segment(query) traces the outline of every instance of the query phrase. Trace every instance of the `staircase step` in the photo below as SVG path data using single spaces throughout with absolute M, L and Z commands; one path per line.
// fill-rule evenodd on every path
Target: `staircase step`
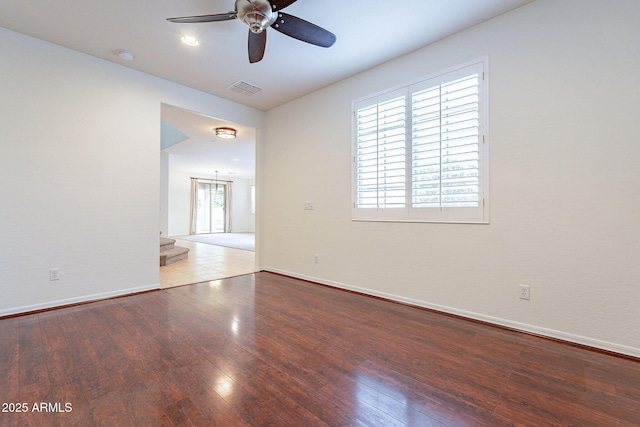
M 174 245 L 176 241 L 175 239 L 172 239 L 160 237 L 160 248 L 161 252 L 164 250 L 169 250 L 174 248 Z
M 187 258 L 188 256 L 189 249 L 177 246 L 170 249 L 161 251 L 160 254 L 160 266 L 165 266 Z

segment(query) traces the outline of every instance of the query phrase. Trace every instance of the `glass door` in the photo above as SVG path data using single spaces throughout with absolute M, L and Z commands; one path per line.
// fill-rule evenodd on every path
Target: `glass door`
M 226 184 L 222 183 L 208 182 L 198 182 L 198 206 L 196 230 L 196 234 L 220 233 L 224 233 L 226 228 Z

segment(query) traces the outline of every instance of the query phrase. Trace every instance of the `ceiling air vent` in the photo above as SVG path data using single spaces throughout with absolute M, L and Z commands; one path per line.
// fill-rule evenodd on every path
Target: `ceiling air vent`
M 264 90 L 261 88 L 241 80 L 239 80 L 226 88 L 234 92 L 242 94 L 247 96 L 251 96 L 258 92 Z

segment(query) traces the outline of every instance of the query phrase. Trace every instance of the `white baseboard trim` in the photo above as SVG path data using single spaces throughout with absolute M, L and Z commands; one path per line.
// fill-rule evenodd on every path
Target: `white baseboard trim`
M 32 305 L 8 309 L 0 310 L 0 317 L 22 314 L 66 306 L 118 297 L 144 292 L 148 291 L 161 289 L 159 284 L 155 284 L 147 286 L 127 289 L 103 293 L 84 296 Z
M 287 271 L 268 267 L 261 267 L 259 270 L 283 275 L 337 288 L 356 292 L 428 309 L 488 323 L 524 332 L 568 342 L 624 355 L 640 358 L 640 348 L 636 348 L 555 330 L 481 314 L 404 297 L 349 285 L 342 283 L 324 280 Z

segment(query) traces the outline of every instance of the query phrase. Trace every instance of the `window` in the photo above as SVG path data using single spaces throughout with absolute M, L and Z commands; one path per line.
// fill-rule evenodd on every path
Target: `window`
M 201 181 L 197 183 L 197 211 L 196 234 L 209 233 L 222 233 L 226 231 L 226 201 L 227 197 L 226 187 L 227 183 L 218 184 L 216 181 L 211 181 L 203 182 Z
M 486 137 L 487 109 L 487 85 L 484 60 L 409 85 L 354 102 L 353 171 L 353 219 L 379 221 L 450 222 L 488 223 L 488 192 L 487 165 L 488 141 Z

